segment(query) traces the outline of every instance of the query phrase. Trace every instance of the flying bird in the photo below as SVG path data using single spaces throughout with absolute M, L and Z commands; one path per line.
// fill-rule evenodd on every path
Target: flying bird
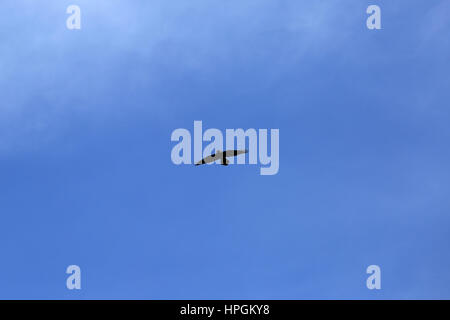
M 248 150 L 227 150 L 224 152 L 220 151 L 222 150 L 217 150 L 216 153 L 204 158 L 200 161 L 195 164 L 196 166 L 213 162 L 217 160 L 221 160 L 221 165 L 227 166 L 230 162 L 225 158 L 239 155 L 240 154 L 248 153 Z

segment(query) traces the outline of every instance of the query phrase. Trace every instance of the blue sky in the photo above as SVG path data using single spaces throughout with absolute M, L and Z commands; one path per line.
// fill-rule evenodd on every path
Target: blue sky
M 241 1 L 45 0 L 33 1 L 3 0 L 0 6 L 0 174 L 0 299 L 53 299 L 384 299 L 450 298 L 450 199 L 449 102 L 450 94 L 450 3 L 444 0 L 412 1 L 401 0 Z M 171 132 L 178 127 L 193 130 L 193 120 L 202 120 L 204 128 L 278 128 L 280 132 L 280 170 L 276 176 L 260 176 L 258 166 L 175 166 L 171 161 Z M 82 269 L 82 291 L 67 290 L 65 269 L 73 263 Z M 66 9 L 72 3 L 82 7 L 82 30 L 66 30 Z M 367 290 L 365 269 L 373 263 L 381 267 L 382 290 Z M 366 29 L 367 5 L 379 4 L 382 15 L 382 30 Z

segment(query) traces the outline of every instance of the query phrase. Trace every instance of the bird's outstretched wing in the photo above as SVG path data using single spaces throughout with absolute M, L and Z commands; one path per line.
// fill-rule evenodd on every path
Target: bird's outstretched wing
M 225 156 L 227 157 L 236 156 L 240 154 L 248 153 L 248 150 L 226 150 L 225 152 Z
M 216 155 L 214 154 L 204 158 L 195 164 L 196 166 L 199 165 L 200 165 L 213 162 L 216 160 Z

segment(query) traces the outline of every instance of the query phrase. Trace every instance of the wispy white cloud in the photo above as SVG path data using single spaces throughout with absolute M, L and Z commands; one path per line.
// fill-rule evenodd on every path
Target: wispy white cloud
M 113 112 L 115 108 L 134 109 L 129 104 L 120 106 L 113 102 L 120 92 L 130 95 L 145 92 L 146 98 L 159 101 L 151 106 L 157 117 L 164 114 L 164 101 L 158 100 L 159 76 L 152 71 L 167 70 L 174 73 L 190 72 L 200 77 L 211 78 L 243 64 L 266 64 L 275 74 L 287 69 L 309 50 L 329 44 L 332 39 L 326 37 L 332 27 L 329 23 L 338 10 L 343 10 L 342 5 L 325 1 L 282 2 L 266 1 L 161 1 L 157 2 L 139 1 L 87 1 L 81 0 L 76 2 L 82 8 L 82 31 L 70 31 L 65 28 L 65 21 L 68 16 L 65 11 L 71 1 L 7 1 L 1 4 L 9 14 L 1 21 L 0 80 L 3 102 L 0 107 L 0 150 L 4 151 L 26 146 L 32 140 L 45 141 L 57 137 L 60 131 L 70 125 L 70 113 L 75 112 L 84 112 L 86 119 Z M 277 43 L 276 38 L 286 33 L 295 34 L 295 41 Z
M 3 102 L 0 106 L 0 150 L 4 151 L 27 143 L 31 138 L 44 141 L 58 136 L 64 128 L 70 127 L 70 117 L 75 112 L 88 121 L 96 117 L 105 117 L 115 112 L 138 112 L 143 109 L 152 112 L 157 120 L 167 120 L 173 111 L 170 104 L 160 92 L 170 78 L 186 74 L 206 83 L 235 75 L 237 70 L 247 68 L 265 80 L 269 88 L 271 83 L 283 79 L 285 73 L 305 63 L 320 62 L 321 58 L 351 61 L 370 49 L 361 48 L 359 53 L 345 51 L 355 35 L 364 27 L 366 17 L 363 4 L 353 2 L 331 1 L 274 1 L 270 0 L 232 1 L 134 1 L 116 0 L 76 1 L 82 10 L 82 31 L 70 31 L 65 28 L 66 8 L 72 1 L 18 1 L 7 0 L 1 3 L 8 14 L 0 22 L 0 81 Z M 421 28 L 424 39 L 443 39 L 448 42 L 440 34 L 448 31 L 448 20 L 443 12 L 448 12 L 448 2 L 443 1 L 427 14 L 427 21 Z M 372 60 L 359 63 L 377 63 L 377 55 Z M 399 9 L 396 14 L 405 14 Z

